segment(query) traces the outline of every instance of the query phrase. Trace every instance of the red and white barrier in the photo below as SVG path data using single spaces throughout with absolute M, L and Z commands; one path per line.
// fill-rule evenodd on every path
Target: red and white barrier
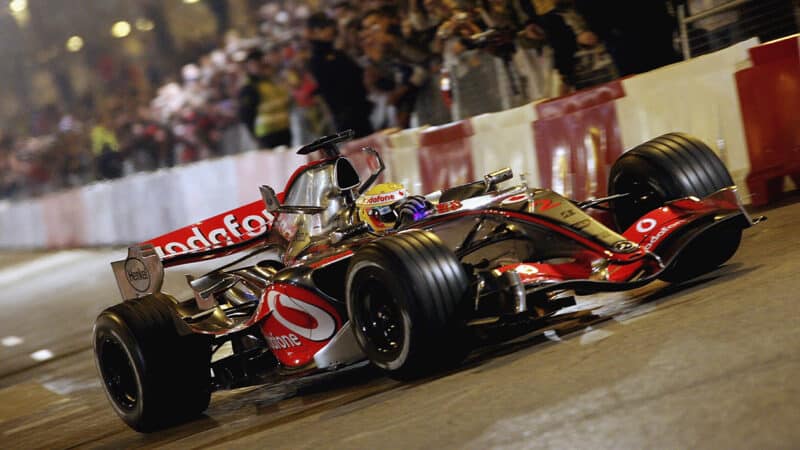
M 511 167 L 516 175 L 524 174 L 528 184 L 550 188 L 580 200 L 605 195 L 609 168 L 624 150 L 669 131 L 684 131 L 700 137 L 719 154 L 744 192 L 748 184 L 757 194 L 752 203 L 768 200 L 759 184 L 765 178 L 800 174 L 800 127 L 795 113 L 800 105 L 800 53 L 797 36 L 786 42 L 757 45 L 755 38 L 712 54 L 565 96 L 435 127 L 383 131 L 345 145 L 344 152 L 361 172 L 368 170 L 361 148 L 368 145 L 378 150 L 388 167 L 380 180 L 401 182 L 413 193 L 422 193 L 463 183 L 504 167 Z M 0 204 L 0 247 L 28 247 L 51 248 L 78 246 L 123 245 L 146 240 L 258 199 L 258 185 L 268 184 L 280 191 L 294 170 L 308 159 L 284 149 L 250 152 L 101 183 L 24 202 Z
M 785 177 L 790 176 L 796 186 L 800 186 L 800 94 L 800 36 L 792 36 L 749 49 L 752 66 L 736 72 L 736 81 L 738 88 L 744 128 L 747 138 L 751 167 L 747 176 L 747 185 L 753 194 L 752 201 L 753 205 L 764 205 L 777 198 L 783 191 Z
M 622 80 L 626 95 L 616 102 L 623 146 L 627 149 L 659 135 L 673 131 L 683 131 L 696 136 L 711 146 L 725 163 L 743 194 L 747 198 L 746 186 L 744 181 L 749 169 L 749 161 L 742 117 L 737 98 L 738 94 L 734 74 L 742 64 L 748 64 L 748 49 L 758 44 L 758 40 L 754 38 L 723 50 Z

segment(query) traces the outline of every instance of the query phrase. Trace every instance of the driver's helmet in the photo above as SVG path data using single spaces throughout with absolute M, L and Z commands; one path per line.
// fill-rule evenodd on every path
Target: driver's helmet
M 380 232 L 394 227 L 397 217 L 395 210 L 396 204 L 407 197 L 407 192 L 404 186 L 398 183 L 381 183 L 371 188 L 357 199 L 356 204 L 361 221 L 369 225 L 373 231 Z

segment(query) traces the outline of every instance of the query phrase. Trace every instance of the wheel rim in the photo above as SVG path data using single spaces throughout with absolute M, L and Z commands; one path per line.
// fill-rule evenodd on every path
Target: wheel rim
M 126 410 L 132 410 L 137 406 L 139 396 L 134 365 L 120 342 L 112 337 L 105 337 L 100 346 L 100 352 L 99 364 L 101 372 L 107 391 L 117 405 Z
M 389 292 L 388 287 L 373 274 L 368 274 L 358 290 L 355 298 L 358 311 L 356 324 L 361 334 L 365 337 L 368 344 L 375 352 L 377 357 L 383 360 L 393 360 L 401 354 L 405 335 L 401 308 L 396 298 Z

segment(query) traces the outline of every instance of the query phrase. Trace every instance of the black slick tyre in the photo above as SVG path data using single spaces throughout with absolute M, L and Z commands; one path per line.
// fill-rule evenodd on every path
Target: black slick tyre
M 408 379 L 425 375 L 458 363 L 467 355 L 468 349 L 459 312 L 469 283 L 467 274 L 457 257 L 434 233 L 422 230 L 410 230 L 376 240 L 359 249 L 352 258 L 347 272 L 346 287 L 348 313 L 359 345 L 373 364 L 395 378 Z
M 126 301 L 108 308 L 99 315 L 94 325 L 93 338 L 95 361 L 107 396 L 113 408 L 123 421 L 136 431 L 150 432 L 186 421 L 199 415 L 209 406 L 211 391 L 210 366 L 211 351 L 210 337 L 194 334 L 180 335 L 177 330 L 178 320 L 166 296 L 156 294 L 146 297 Z
M 683 133 L 669 133 L 650 140 L 624 153 L 611 168 L 609 182 L 609 195 L 628 193 L 627 197 L 613 201 L 614 219 L 619 231 L 624 232 L 641 217 L 669 201 L 690 196 L 701 198 L 735 184 L 724 164 L 709 146 L 696 137 Z M 700 255 L 683 254 L 660 278 L 669 281 L 680 281 L 710 271 L 727 261 L 737 251 L 741 238 L 741 229 L 732 229 L 705 242 L 698 242 L 697 248 L 704 248 Z

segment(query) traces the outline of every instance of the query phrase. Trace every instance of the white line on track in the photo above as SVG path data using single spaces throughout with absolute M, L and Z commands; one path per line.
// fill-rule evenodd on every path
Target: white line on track
M 23 343 L 24 339 L 17 336 L 8 336 L 1 339 L 0 342 L 3 346 L 7 347 L 11 347 L 16 346 L 22 343 Z
M 52 358 L 54 355 L 50 350 L 46 349 L 42 349 L 30 354 L 31 358 L 37 361 L 44 361 Z
M 587 345 L 595 343 L 608 337 L 614 333 L 600 329 L 594 329 L 591 327 L 587 327 L 582 335 L 581 334 L 580 343 L 582 345 Z

